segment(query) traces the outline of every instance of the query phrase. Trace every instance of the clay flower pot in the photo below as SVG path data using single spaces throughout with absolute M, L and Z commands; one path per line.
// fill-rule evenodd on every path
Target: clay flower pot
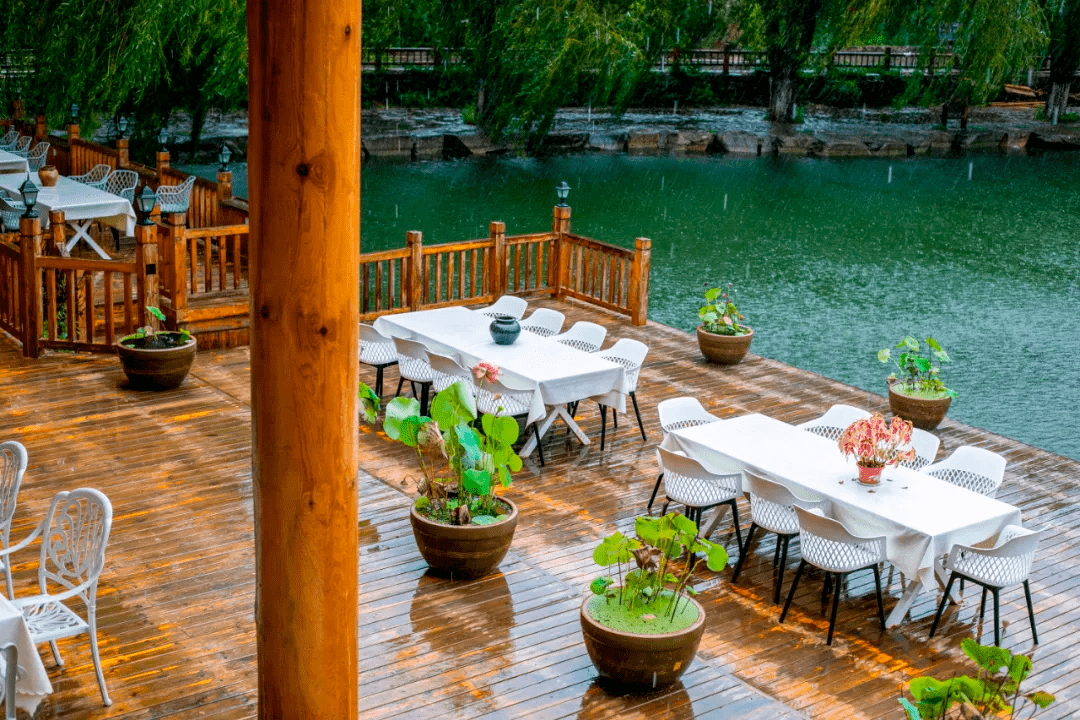
M 129 387 L 136 389 L 166 389 L 178 387 L 187 376 L 196 354 L 197 342 L 195 337 L 190 337 L 188 341 L 180 346 L 168 348 L 139 348 L 126 345 L 121 340 L 116 346 L 123 370 L 129 381 Z M 161 335 L 180 335 L 180 333 L 172 333 L 160 332 Z
M 744 335 L 725 335 L 708 332 L 704 330 L 704 326 L 697 326 L 697 337 L 702 354 L 710 362 L 723 365 L 733 365 L 739 363 L 748 352 L 754 333 L 753 329 L 749 328 L 750 332 Z
M 934 430 L 946 416 L 952 398 L 947 396 L 943 398 L 927 399 L 912 397 L 899 393 L 894 390 L 895 383 L 889 385 L 888 392 L 890 408 L 893 414 L 911 422 L 917 428 L 928 430 Z
M 435 572 L 455 578 L 468 579 L 484 576 L 493 570 L 502 561 L 510 547 L 517 524 L 518 510 L 511 501 L 499 496 L 499 501 L 506 504 L 512 509 L 507 519 L 488 525 L 446 525 L 427 518 L 411 507 L 410 518 L 415 540 L 422 556 Z
M 45 165 L 39 168 L 38 173 L 43 187 L 51 187 L 56 186 L 59 174 L 57 168 L 51 165 Z

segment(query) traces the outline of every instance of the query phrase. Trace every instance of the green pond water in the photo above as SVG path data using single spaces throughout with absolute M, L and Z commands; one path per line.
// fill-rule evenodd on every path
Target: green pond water
M 907 334 L 935 337 L 954 358 L 943 379 L 958 392 L 949 416 L 1080 460 L 1080 434 L 1073 425 L 1080 403 L 1080 154 L 1046 154 L 1031 157 L 977 156 L 878 160 L 687 158 L 608 155 L 399 164 L 365 164 L 362 175 L 362 248 L 367 251 L 403 246 L 406 230 L 422 230 L 426 244 L 486 236 L 489 220 L 505 220 L 509 235 L 549 229 L 556 183 L 570 182 L 573 231 L 630 248 L 637 235 L 653 239 L 649 318 L 689 331 L 693 330 L 704 284 L 736 282 L 743 313 L 757 332 L 751 351 L 882 394 L 887 371 L 875 354 Z M 695 340 L 687 336 L 687 351 L 696 353 Z

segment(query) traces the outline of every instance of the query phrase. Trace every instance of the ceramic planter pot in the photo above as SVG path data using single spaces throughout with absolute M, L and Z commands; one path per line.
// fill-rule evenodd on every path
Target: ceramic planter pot
M 59 173 L 56 167 L 51 165 L 45 165 L 39 168 L 38 173 L 43 187 L 52 187 L 56 185 Z
M 739 363 L 747 353 L 753 338 L 754 331 L 751 327 L 747 335 L 724 335 L 706 332 L 702 326 L 697 327 L 697 336 L 701 352 L 708 361 L 723 365 L 733 365 Z
M 195 337 L 191 337 L 185 344 L 171 348 L 136 348 L 125 345 L 122 341 L 117 343 L 117 352 L 130 387 L 134 389 L 165 389 L 178 387 L 187 376 L 196 354 L 197 344 Z M 159 333 L 179 336 L 181 333 Z
M 501 496 L 499 501 L 505 503 L 512 509 L 508 519 L 488 525 L 468 525 L 460 526 L 448 525 L 433 521 L 418 513 L 413 506 L 410 511 L 410 518 L 415 540 L 422 557 L 436 573 L 460 579 L 469 579 L 484 576 L 497 567 L 509 550 L 517 524 L 518 512 L 516 505 Z
M 871 486 L 880 484 L 883 468 L 879 467 L 869 467 L 861 465 L 857 465 L 858 471 L 858 481 L 862 484 Z
M 520 324 L 514 317 L 507 315 L 499 315 L 494 318 L 489 327 L 489 331 L 495 343 L 499 345 L 510 345 L 514 343 L 519 336 L 521 331 Z
M 925 399 L 912 397 L 896 392 L 890 383 L 888 393 L 890 408 L 893 414 L 911 422 L 917 428 L 928 430 L 934 430 L 943 420 L 951 403 L 951 397 L 947 397 L 935 399 Z
M 705 613 L 703 607 L 694 599 L 688 598 L 698 609 L 698 618 L 691 626 L 676 632 L 646 635 L 614 630 L 598 623 L 589 613 L 588 606 L 595 596 L 590 592 L 581 606 L 580 620 L 585 643 L 589 656 L 600 675 L 622 684 L 647 690 L 670 685 L 676 682 L 692 663 L 703 634 Z

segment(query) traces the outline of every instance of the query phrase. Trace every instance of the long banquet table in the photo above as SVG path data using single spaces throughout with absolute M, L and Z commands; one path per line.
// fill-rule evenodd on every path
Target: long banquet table
M 595 397 L 620 411 L 625 411 L 626 378 L 623 366 L 593 354 L 587 353 L 554 340 L 524 330 L 513 345 L 496 345 L 491 338 L 489 328 L 492 318 L 460 305 L 436 309 L 382 316 L 373 325 L 385 335 L 421 341 L 437 352 L 440 345 L 456 354 L 462 363 L 470 367 L 481 361 L 496 363 L 511 376 L 535 384 L 536 389 L 528 423 L 544 418 L 538 429 L 541 438 L 560 416 L 585 445 L 590 443 L 588 438 L 565 409 L 565 404 Z M 529 455 L 535 448 L 535 438 L 530 438 L 521 450 L 521 455 Z
M 0 173 L 12 173 L 29 174 L 29 165 L 27 159 L 4 150 L 0 150 Z
M 857 471 L 853 458 L 844 458 L 834 441 L 760 414 L 750 414 L 705 425 L 672 431 L 664 442 L 668 448 L 681 449 L 707 467 L 711 464 L 718 473 L 732 462 L 780 482 L 807 497 L 822 497 L 830 500 L 832 516 L 844 523 L 852 532 L 866 536 L 887 536 L 887 559 L 909 579 L 902 598 L 887 619 L 890 627 L 902 622 L 919 592 L 944 574 L 939 560 L 955 544 L 973 544 L 991 537 L 1008 524 L 1021 524 L 1020 509 L 903 466 L 887 468 L 878 487 L 863 486 L 856 479 Z

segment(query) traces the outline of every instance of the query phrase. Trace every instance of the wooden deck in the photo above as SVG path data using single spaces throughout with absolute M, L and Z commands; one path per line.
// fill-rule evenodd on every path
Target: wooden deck
M 605 451 L 571 442 L 558 426 L 545 442 L 546 468 L 528 462 L 508 493 L 522 511 L 517 536 L 500 572 L 470 583 L 430 578 L 415 548 L 406 516 L 414 469 L 404 449 L 362 426 L 360 501 L 360 688 L 362 718 L 786 718 L 900 718 L 897 698 L 909 678 L 922 674 L 946 675 L 967 667 L 957 645 L 976 628 L 977 601 L 949 609 L 936 639 L 926 640 L 937 598 L 925 593 L 907 623 L 881 634 L 877 629 L 871 578 L 853 577 L 840 611 L 834 645 L 827 648 L 818 577 L 804 584 L 783 627 L 772 603 L 772 539 L 762 542 L 735 586 L 729 570 L 699 576 L 708 624 L 697 661 L 675 689 L 643 696 L 612 695 L 597 683 L 580 637 L 577 614 L 585 585 L 595 574 L 590 552 L 598 539 L 616 528 L 626 529 L 644 508 L 657 473 L 653 448 L 660 438 L 655 404 L 671 396 L 694 395 L 721 417 L 758 411 L 792 423 L 815 417 L 836 401 L 884 410 L 884 399 L 757 356 L 728 370 L 701 362 L 692 336 L 657 324 L 633 328 L 625 319 L 578 304 L 539 302 L 609 326 L 609 338 L 636 337 L 652 347 L 639 386 L 650 441 L 643 444 L 631 417 L 623 416 Z M 246 718 L 255 716 L 254 565 L 247 349 L 202 353 L 183 388 L 158 394 L 128 391 L 115 358 L 50 354 L 37 361 L 23 359 L 15 343 L 0 338 L 0 438 L 21 440 L 31 455 L 11 537 L 24 537 L 57 490 L 93 485 L 110 495 L 116 516 L 99 595 L 101 652 L 114 706 L 102 707 L 85 639 L 59 643 L 68 665 L 61 670 L 42 654 L 56 691 L 42 703 L 36 718 Z M 1080 463 L 947 420 L 939 431 L 945 455 L 961 444 L 978 444 L 1004 454 L 1010 463 L 999 498 L 1021 507 L 1026 524 L 1056 529 L 1036 557 L 1032 586 L 1042 644 L 1034 650 L 1036 672 L 1029 685 L 1057 694 L 1059 702 L 1036 717 L 1063 718 L 1080 713 L 1080 652 L 1073 635 L 1080 612 Z M 1022 591 L 1006 591 L 1003 595 L 1004 645 L 1019 651 L 1032 651 Z M 16 592 L 28 595 L 36 578 L 36 548 L 16 558 Z M 599 435 L 599 416 L 594 404 L 583 404 L 577 415 L 591 438 Z M 738 557 L 725 521 L 716 535 Z M 898 576 L 892 577 L 886 611 L 900 595 Z M 296 670 L 317 677 L 319 667 Z

